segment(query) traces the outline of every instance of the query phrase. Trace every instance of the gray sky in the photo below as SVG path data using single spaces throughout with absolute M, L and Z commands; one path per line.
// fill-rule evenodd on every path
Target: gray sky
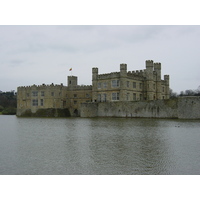
M 154 62 L 161 62 L 162 66 L 162 79 L 165 74 L 170 74 L 170 88 L 177 92 L 188 89 L 197 89 L 200 84 L 200 61 L 199 57 L 200 49 L 200 26 L 138 26 L 131 25 L 113 26 L 108 25 L 104 26 L 96 25 L 98 26 L 41 26 L 6 26 L 0 25 L 0 90 L 5 91 L 16 90 L 18 86 L 39 85 L 44 83 L 49 84 L 53 83 L 56 84 L 64 83 L 66 86 L 66 77 L 70 75 L 69 69 L 73 67 L 72 75 L 78 76 L 78 83 L 86 85 L 92 84 L 92 67 L 99 67 L 99 73 L 107 73 L 119 71 L 120 63 L 127 63 L 128 71 L 145 69 L 145 60 L 154 60 Z

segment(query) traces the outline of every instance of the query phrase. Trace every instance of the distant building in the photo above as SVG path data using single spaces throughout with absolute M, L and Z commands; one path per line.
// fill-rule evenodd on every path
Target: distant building
M 155 63 L 151 60 L 146 60 L 146 69 L 138 71 L 127 72 L 127 64 L 120 64 L 120 72 L 114 72 L 107 74 L 98 74 L 98 68 L 92 68 L 92 85 L 88 86 L 82 86 L 78 85 L 78 80 L 76 76 L 68 76 L 68 86 L 50 84 L 52 85 L 45 85 L 45 84 L 38 86 L 35 85 L 31 86 L 18 87 L 17 94 L 17 115 L 21 116 L 28 111 L 35 114 L 38 110 L 45 109 L 68 109 L 71 116 L 79 116 L 79 112 L 81 103 L 90 102 L 98 102 L 121 101 L 144 101 L 165 99 L 169 99 L 169 75 L 165 75 L 163 81 L 161 78 L 161 63 Z

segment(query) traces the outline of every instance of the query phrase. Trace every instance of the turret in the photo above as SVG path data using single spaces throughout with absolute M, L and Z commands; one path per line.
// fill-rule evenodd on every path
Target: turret
M 153 66 L 154 68 L 153 60 L 146 60 L 146 75 L 148 80 L 153 80 Z
M 68 76 L 68 87 L 78 86 L 77 85 L 77 77 L 75 76 Z
M 126 76 L 127 74 L 127 64 L 122 63 L 121 65 L 120 63 L 120 76 Z
M 98 75 L 98 68 L 96 67 L 94 68 L 92 68 L 92 101 L 95 102 L 97 101 L 97 89 Z
M 96 80 L 98 76 L 98 68 L 96 67 L 94 68 L 92 68 L 92 80 Z
M 164 75 L 165 87 L 165 98 L 168 99 L 170 98 L 169 89 L 170 91 L 169 86 L 169 75 Z
M 161 63 L 154 63 L 154 71 L 156 71 L 157 79 L 157 81 L 160 81 L 161 79 Z
M 166 85 L 170 86 L 169 85 L 169 75 L 164 75 L 164 80 L 166 81 Z
M 120 98 L 119 96 L 120 101 L 124 101 L 127 100 L 127 95 L 126 97 L 127 93 L 126 87 L 127 81 L 127 64 L 122 63 L 121 65 L 120 63 Z
M 156 93 L 156 99 L 162 99 L 162 94 L 161 96 L 162 91 L 161 80 L 161 63 L 154 63 L 154 70 L 156 73 L 156 79 L 155 81 L 156 87 L 154 88 Z
M 146 82 L 147 100 L 153 100 L 154 98 L 154 92 L 153 83 L 154 85 L 153 76 L 153 66 L 154 68 L 153 60 L 146 60 Z

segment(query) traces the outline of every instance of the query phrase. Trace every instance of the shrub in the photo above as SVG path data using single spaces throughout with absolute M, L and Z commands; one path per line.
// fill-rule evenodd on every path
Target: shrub
M 16 108 L 12 107 L 8 107 L 10 108 L 5 108 L 2 112 L 3 115 L 15 115 L 16 113 Z
M 1 113 L 4 109 L 4 107 L 0 105 L 0 111 Z

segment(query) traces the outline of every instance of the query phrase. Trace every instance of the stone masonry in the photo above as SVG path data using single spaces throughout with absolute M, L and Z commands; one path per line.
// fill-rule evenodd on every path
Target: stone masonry
M 151 60 L 147 60 L 145 70 L 127 71 L 127 64 L 120 64 L 120 71 L 107 74 L 98 74 L 98 68 L 92 68 L 92 85 L 86 86 L 78 85 L 78 78 L 75 76 L 68 76 L 68 86 L 50 84 L 52 85 L 47 85 L 43 84 L 38 86 L 35 85 L 29 86 L 18 87 L 17 94 L 17 116 L 23 116 L 27 113 L 38 116 L 41 111 L 50 110 L 54 112 L 53 116 L 59 116 L 57 111 L 60 110 L 65 109 L 70 116 L 80 116 L 81 105 L 82 103 L 97 102 L 139 102 L 165 99 L 169 99 L 169 75 L 165 75 L 163 81 L 161 78 L 161 63 L 155 63 Z M 50 116 L 47 112 L 42 116 Z

